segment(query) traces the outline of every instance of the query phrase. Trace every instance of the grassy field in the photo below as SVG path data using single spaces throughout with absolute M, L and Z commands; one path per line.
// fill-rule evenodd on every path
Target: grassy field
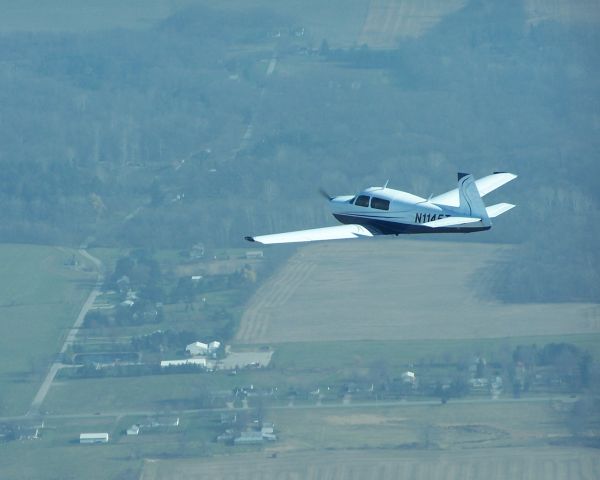
M 512 478 L 589 479 L 600 478 L 600 463 L 593 451 L 581 448 L 553 447 L 549 443 L 570 437 L 561 409 L 551 403 L 521 404 L 492 403 L 482 404 L 455 404 L 424 406 L 403 406 L 390 408 L 310 409 L 267 410 L 266 415 L 279 428 L 281 440 L 258 454 L 215 457 L 209 460 L 145 461 L 143 479 L 192 478 L 200 472 L 215 478 L 242 479 L 302 478 L 319 479 L 371 478 L 384 480 L 397 478 L 494 479 Z M 277 451 L 277 458 L 268 458 Z
M 6 245 L 0 245 L 0 308 L 3 333 L 0 337 L 0 350 L 2 358 L 0 365 L 0 407 L 4 415 L 22 414 L 26 411 L 53 355 L 59 351 L 68 329 L 73 323 L 82 304 L 92 287 L 96 274 L 64 265 L 75 256 L 80 262 L 85 262 L 73 249 L 26 245 Z
M 451 450 L 478 447 L 530 446 L 550 439 L 570 436 L 564 417 L 550 402 L 522 402 L 517 404 L 487 401 L 480 403 L 465 403 L 451 402 L 445 405 L 440 404 L 428 405 L 406 404 L 407 406 L 338 408 L 267 410 L 267 416 L 279 426 L 283 440 L 280 449 L 319 449 L 323 450 L 345 448 L 434 448 L 440 450 Z
M 49 393 L 43 408 L 51 414 L 64 413 L 90 413 L 110 411 L 160 411 L 166 403 L 173 400 L 194 403 L 194 399 L 204 392 L 213 382 L 207 382 L 210 376 L 203 374 L 182 374 L 180 375 L 161 375 L 140 377 L 70 380 L 59 380 L 54 383 Z M 195 407 L 199 406 L 196 400 Z M 185 403 L 189 409 L 190 404 Z
M 591 452 L 574 449 L 558 449 L 544 448 L 526 452 L 511 448 L 505 449 L 444 453 L 388 450 L 364 451 L 296 452 L 284 453 L 273 459 L 263 456 L 252 455 L 219 457 L 209 460 L 194 460 L 174 462 L 164 461 L 145 461 L 142 478 L 146 480 L 189 479 L 204 475 L 208 478 L 235 480 L 289 480 L 302 478 L 307 480 L 330 479 L 334 480 L 357 479 L 390 480 L 404 478 L 419 480 L 431 479 L 460 480 L 467 478 L 476 480 L 525 479 L 535 478 L 552 480 L 595 479 L 600 477 L 599 462 Z
M 274 343 L 295 341 L 445 339 L 600 333 L 600 307 L 594 304 L 506 304 L 480 299 L 478 285 L 485 280 L 485 267 L 509 248 L 502 245 L 415 240 L 402 238 L 312 245 L 300 248 L 287 264 L 262 286 L 250 302 L 243 317 L 236 339 L 240 343 Z
M 60 0 L 50 4 L 36 0 L 0 0 L 0 4 L 3 14 L 0 18 L 0 32 L 40 31 L 77 33 L 120 28 L 146 28 L 185 8 L 192 6 L 203 6 L 226 11 L 252 8 L 265 9 L 286 19 L 290 19 L 300 28 L 305 27 L 307 36 L 311 37 L 317 46 L 326 37 L 332 46 L 351 45 L 355 43 L 361 31 L 369 6 L 369 0 L 361 0 L 344 3 L 344 8 L 340 8 L 337 2 L 320 2 L 316 0 L 293 0 L 280 4 L 267 0 L 256 0 L 249 2 L 242 0 L 223 2 L 219 0 L 132 0 L 125 2 L 114 0 Z
M 126 437 L 122 432 L 128 426 L 144 419 L 145 415 L 90 416 L 77 418 L 48 418 L 40 440 L 8 443 L 0 451 L 3 478 L 39 478 L 42 464 L 45 478 L 142 478 L 146 479 L 195 478 L 200 474 L 229 479 L 320 478 L 402 478 L 414 471 L 414 478 L 446 478 L 589 479 L 600 478 L 600 462 L 592 449 L 551 445 L 568 443 L 570 436 L 565 408 L 569 402 L 481 402 L 463 403 L 451 401 L 447 404 L 380 406 L 350 406 L 267 408 L 262 412 L 268 420 L 275 422 L 280 441 L 263 447 L 235 448 L 213 443 L 214 437 L 224 429 L 219 423 L 219 412 L 177 413 L 181 420 L 180 426 L 160 432 L 142 432 L 139 437 Z M 111 439 L 109 445 L 83 446 L 77 444 L 78 434 L 87 431 L 109 432 Z M 442 477 L 444 471 L 454 472 Z M 278 458 L 269 458 L 276 452 Z
M 498 339 L 423 340 L 387 341 L 308 342 L 286 343 L 273 346 L 275 352 L 271 364 L 272 368 L 295 369 L 306 371 L 317 369 L 341 369 L 347 367 L 367 367 L 375 362 L 383 361 L 391 368 L 402 368 L 414 363 L 446 363 L 460 361 L 480 354 L 491 361 L 496 357 L 504 358 L 507 354 L 511 355 L 516 346 L 534 345 L 541 346 L 550 343 L 568 342 L 590 352 L 595 360 L 600 358 L 600 333 L 590 335 L 576 335 L 513 337 Z
M 209 447 L 219 452 L 219 447 L 212 443 L 218 424 L 214 415 L 203 417 L 182 417 L 180 427 L 153 433 L 147 432 L 138 437 L 128 437 L 123 434 L 124 430 L 144 417 L 91 417 L 87 419 L 47 419 L 41 438 L 37 440 L 13 442 L 3 444 L 0 450 L 0 471 L 3 479 L 23 479 L 42 478 L 68 480 L 85 478 L 90 480 L 103 479 L 138 479 L 144 457 L 177 458 L 181 456 L 197 458 L 206 454 Z M 110 443 L 103 445 L 80 445 L 78 441 L 81 432 L 107 432 L 110 436 Z
M 600 5 L 596 2 L 592 0 L 557 0 L 552 2 L 548 2 L 543 0 L 524 0 L 525 10 L 528 17 L 528 23 L 535 25 L 548 20 L 578 25 L 591 23 L 598 24 L 600 21 Z
M 464 7 L 466 3 L 464 0 L 455 0 L 443 2 L 434 1 L 418 2 L 411 0 L 371 0 L 368 12 L 359 40 L 360 44 L 367 43 L 370 47 L 383 48 L 395 48 L 400 37 L 418 37 L 434 26 L 445 16 Z
M 179 0 L 137 0 L 126 2 L 122 2 L 115 0 L 105 0 L 101 2 L 93 0 L 65 0 L 49 3 L 36 0 L 1 0 L 0 5 L 3 12 L 0 22 L 0 31 L 6 32 L 23 31 L 82 32 L 116 28 L 135 28 L 146 27 L 167 16 L 174 11 L 173 7 L 191 3 L 191 1 Z
M 257 389 L 266 390 L 277 387 L 279 391 L 286 392 L 289 388 L 312 390 L 317 386 L 335 382 L 344 373 L 337 370 L 324 371 L 254 370 L 241 371 L 235 376 L 230 376 L 223 372 L 210 374 L 198 373 L 159 375 L 136 377 L 110 378 L 95 378 L 72 380 L 61 378 L 54 382 L 42 408 L 51 414 L 59 414 L 109 412 L 166 411 L 180 409 L 201 408 L 203 399 L 211 398 L 210 391 L 222 397 L 230 393 L 234 388 L 252 385 Z M 222 398 L 214 405 L 224 406 Z

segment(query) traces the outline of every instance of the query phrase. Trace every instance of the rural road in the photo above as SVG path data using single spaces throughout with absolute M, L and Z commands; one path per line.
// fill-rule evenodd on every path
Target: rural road
M 399 400 L 397 401 L 380 401 L 344 403 L 276 405 L 267 407 L 271 410 L 306 410 L 349 409 L 399 407 L 410 407 L 437 406 L 444 407 L 439 400 L 425 400 L 413 401 Z M 474 398 L 454 399 L 448 400 L 448 405 L 461 404 L 461 405 L 480 404 L 529 403 L 538 403 L 559 402 L 572 403 L 577 401 L 577 397 L 572 397 L 565 395 L 558 395 L 554 396 L 541 396 L 531 397 L 490 399 L 492 398 Z M 162 411 L 150 410 L 118 410 L 97 413 L 49 414 L 43 414 L 45 419 L 74 419 L 107 418 L 130 416 L 147 416 L 160 415 Z M 180 410 L 169 413 L 188 414 L 194 414 L 211 413 L 243 410 L 243 408 L 236 408 L 221 407 L 217 408 L 193 409 Z M 10 421 L 19 420 L 26 417 L 0 417 L 0 421 Z
M 84 249 L 80 249 L 79 254 L 92 262 L 97 272 L 97 278 L 96 283 L 83 305 L 73 325 L 67 335 L 59 354 L 65 353 L 70 345 L 74 343 L 78 332 L 88 312 L 93 305 L 97 297 L 101 292 L 101 287 L 104 279 L 102 262 Z M 39 409 L 42 404 L 57 373 L 64 366 L 61 362 L 57 360 L 50 366 L 49 370 L 33 400 L 25 417 L 34 416 L 39 414 Z

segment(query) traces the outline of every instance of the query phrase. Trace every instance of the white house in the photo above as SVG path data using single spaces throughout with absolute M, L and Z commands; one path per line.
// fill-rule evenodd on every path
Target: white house
M 415 373 L 410 371 L 405 371 L 407 372 L 402 373 L 401 377 L 403 382 L 408 383 L 414 384 L 416 382 L 416 378 Z
M 209 346 L 208 344 L 197 341 L 188 345 L 187 344 L 186 350 L 190 355 L 195 356 L 201 355 L 205 355 L 207 354 L 209 350 Z
M 80 433 L 80 443 L 83 444 L 108 443 L 109 439 L 109 433 Z

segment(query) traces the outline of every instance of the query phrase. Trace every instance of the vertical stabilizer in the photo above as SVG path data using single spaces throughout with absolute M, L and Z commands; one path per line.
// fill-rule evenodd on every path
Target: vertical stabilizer
M 474 178 L 471 174 L 463 173 L 458 173 L 459 210 L 463 214 L 469 217 L 476 217 L 481 218 L 484 225 L 490 225 L 491 223 L 484 203 L 480 195 L 476 184 Z

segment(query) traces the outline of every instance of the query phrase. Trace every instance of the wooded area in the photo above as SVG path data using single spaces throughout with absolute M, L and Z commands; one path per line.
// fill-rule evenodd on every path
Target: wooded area
M 200 241 L 210 245 L 241 245 L 244 234 L 334 224 L 315 189 L 325 187 L 333 193 L 351 193 L 370 184 L 382 184 L 390 177 L 390 186 L 425 196 L 453 188 L 457 169 L 481 176 L 498 169 L 519 173 L 519 180 L 485 200 L 519 204 L 488 234 L 470 236 L 478 241 L 509 242 L 518 245 L 485 274 L 485 294 L 509 301 L 599 301 L 600 294 L 598 186 L 600 33 L 590 25 L 569 26 L 553 22 L 528 25 L 522 5 L 473 0 L 419 38 L 401 40 L 395 50 L 375 50 L 366 45 L 340 46 L 299 32 L 303 20 L 260 10 L 226 12 L 196 6 L 145 29 L 122 29 L 91 33 L 13 33 L 0 35 L 0 202 L 0 241 L 9 242 L 186 248 Z M 272 58 L 278 65 L 267 75 Z

